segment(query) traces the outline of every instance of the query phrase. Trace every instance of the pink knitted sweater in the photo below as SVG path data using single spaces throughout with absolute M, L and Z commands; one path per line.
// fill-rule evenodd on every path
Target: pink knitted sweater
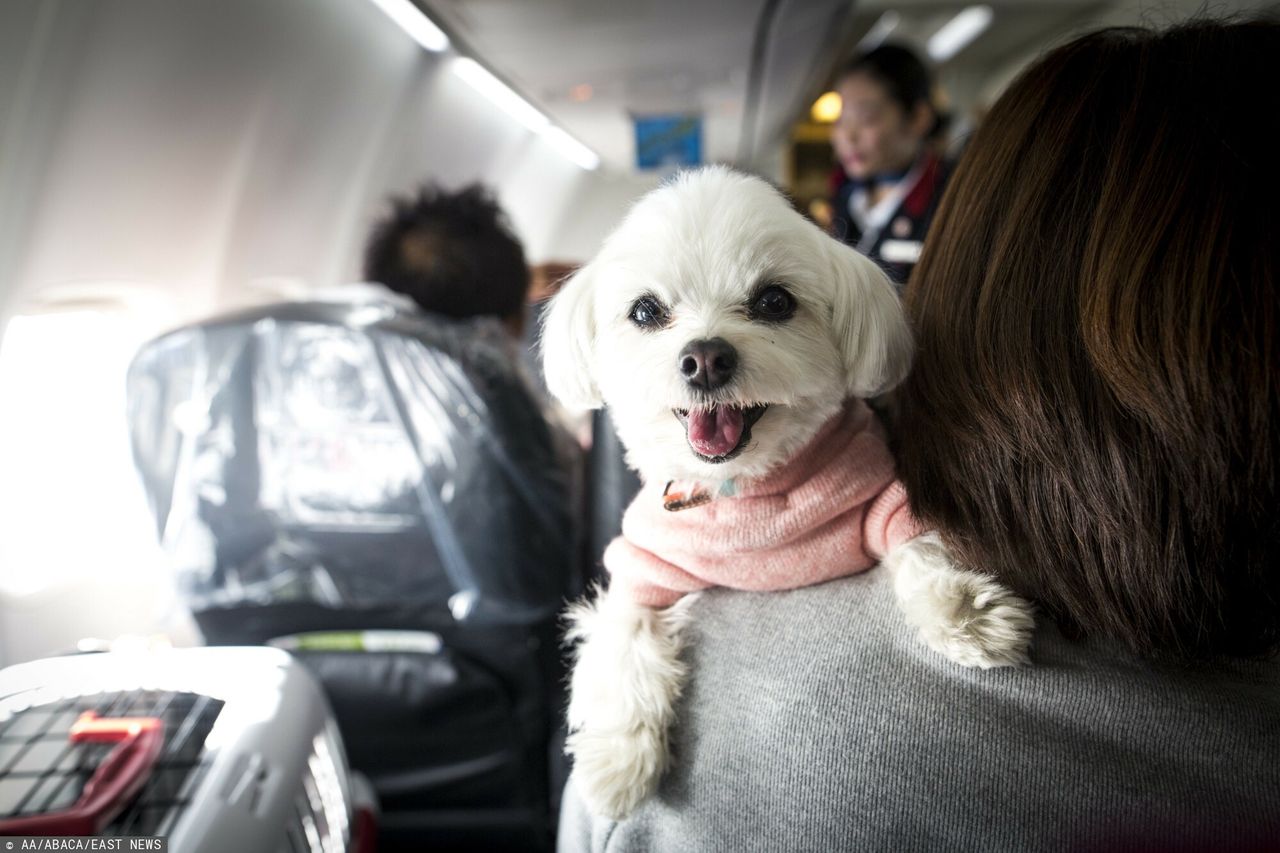
M 663 483 L 648 483 L 625 512 L 622 533 L 605 551 L 604 560 L 614 586 L 623 588 L 638 602 L 653 607 L 669 607 L 685 594 L 715 586 L 758 591 L 792 589 L 863 571 L 876 563 L 892 547 L 923 532 L 907 505 L 905 489 L 894 477 L 894 464 L 878 421 L 864 402 L 855 399 L 821 429 L 812 441 L 789 462 L 761 479 L 740 483 L 737 494 L 675 512 L 664 509 Z

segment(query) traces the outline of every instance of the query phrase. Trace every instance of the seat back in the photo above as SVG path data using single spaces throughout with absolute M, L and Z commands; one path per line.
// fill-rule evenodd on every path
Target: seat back
M 154 509 L 158 535 L 187 603 L 210 644 L 290 644 L 326 685 L 355 766 L 372 779 L 394 831 L 399 810 L 420 834 L 436 814 L 455 831 L 461 814 L 473 809 L 477 825 L 509 825 L 522 832 L 549 819 L 548 746 L 560 715 L 562 672 L 556 621 L 565 599 L 581 592 L 570 459 L 542 412 L 496 322 L 461 323 L 417 314 L 389 302 L 288 303 L 223 317 L 178 330 L 144 347 L 129 370 L 128 397 L 134 457 Z M 413 631 L 430 642 L 405 648 L 384 642 L 388 631 Z

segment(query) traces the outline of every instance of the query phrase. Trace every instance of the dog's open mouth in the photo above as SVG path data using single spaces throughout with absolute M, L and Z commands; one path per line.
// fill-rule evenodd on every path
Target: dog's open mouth
M 714 464 L 724 462 L 738 455 L 749 442 L 752 427 L 768 408 L 767 404 L 746 406 L 715 405 L 692 409 L 674 409 L 673 412 L 685 427 L 689 444 L 694 453 L 704 461 Z

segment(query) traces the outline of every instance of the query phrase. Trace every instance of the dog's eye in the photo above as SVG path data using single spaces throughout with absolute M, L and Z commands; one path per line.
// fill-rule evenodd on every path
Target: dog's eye
M 629 319 L 638 327 L 649 329 L 658 328 L 666 324 L 667 316 L 666 311 L 657 300 L 650 296 L 643 296 L 633 304 L 629 313 Z
M 796 301 L 786 289 L 779 285 L 774 284 L 766 287 L 758 294 L 749 311 L 751 318 L 774 322 L 788 319 L 794 314 L 796 307 Z

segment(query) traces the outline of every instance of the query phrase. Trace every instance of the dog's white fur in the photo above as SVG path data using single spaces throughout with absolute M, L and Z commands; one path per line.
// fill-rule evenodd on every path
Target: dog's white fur
M 551 392 L 569 408 L 609 407 L 632 466 L 647 479 L 684 479 L 713 482 L 760 475 L 782 463 L 807 442 L 850 396 L 866 397 L 899 382 L 910 366 L 911 339 L 895 293 L 874 263 L 828 237 L 793 211 L 766 183 L 719 167 L 685 174 L 642 199 L 606 241 L 600 253 L 565 285 L 553 302 L 543 333 L 544 369 Z M 713 466 L 694 457 L 672 408 L 694 408 L 698 402 L 676 369 L 679 352 L 692 340 L 722 337 L 736 346 L 740 359 L 733 390 L 737 398 L 774 404 L 753 430 L 752 449 L 731 461 Z M 743 304 L 752 288 L 772 280 L 785 282 L 801 307 L 786 324 L 766 326 L 748 318 Z M 626 319 L 633 302 L 650 293 L 672 308 L 673 323 L 659 332 L 639 330 Z
M 597 593 L 593 601 L 576 604 L 571 610 L 569 640 L 578 644 L 571 684 L 566 749 L 574 758 L 575 775 L 592 810 L 611 817 L 625 816 L 651 791 L 668 764 L 667 734 L 688 672 L 680 657 L 691 606 L 699 595 L 687 595 L 673 606 L 660 611 L 638 605 L 625 596 Z
M 850 397 L 869 397 L 896 385 L 910 368 L 911 338 L 897 295 L 878 267 L 801 217 L 765 182 L 719 167 L 682 174 L 638 203 L 591 261 L 554 298 L 543 333 L 544 367 L 551 392 L 569 408 L 609 407 L 631 464 L 646 481 L 693 480 L 714 488 L 727 480 L 756 477 L 787 462 Z M 575 777 L 588 808 L 604 817 L 621 818 L 652 792 L 668 763 L 667 734 L 687 672 L 679 656 L 693 596 L 664 611 L 654 611 L 616 595 L 601 594 L 573 610 L 570 638 L 578 643 L 571 689 L 569 752 L 575 757 Z M 885 559 L 906 618 L 930 647 L 965 666 L 993 667 L 1024 663 L 1033 623 L 1030 606 L 988 577 L 954 568 L 937 536 L 928 534 L 896 548 Z M 695 409 L 701 401 L 678 371 L 679 353 L 690 341 L 720 337 L 732 344 L 740 357 L 733 382 L 717 395 L 725 403 L 770 405 L 741 454 L 713 464 L 694 453 L 674 409 Z M 798 304 L 793 318 L 781 323 L 763 323 L 748 316 L 747 305 L 759 286 L 782 282 Z M 661 329 L 641 329 L 628 319 L 633 305 L 646 294 L 668 308 L 670 321 Z
M 918 629 L 920 637 L 927 645 L 955 662 L 968 667 L 989 668 L 1029 664 L 1027 651 L 1034 622 L 1030 605 L 988 576 L 957 568 L 952 562 L 937 532 L 930 532 L 892 549 L 881 562 L 892 574 L 894 591 L 908 624 Z

